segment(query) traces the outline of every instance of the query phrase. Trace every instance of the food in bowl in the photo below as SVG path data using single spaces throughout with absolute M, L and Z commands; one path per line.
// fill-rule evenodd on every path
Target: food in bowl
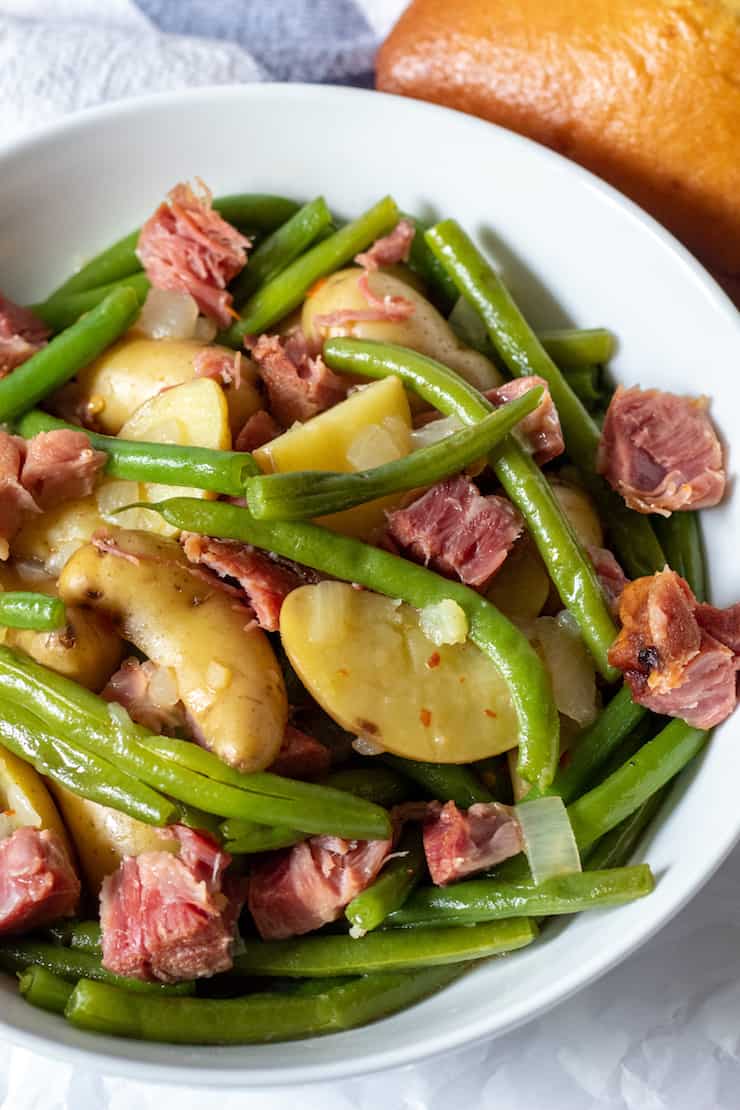
M 143 227 L 98 256 L 38 306 L 2 305 L 0 416 L 13 430 L 3 433 L 0 749 L 5 810 L 0 845 L 0 965 L 19 974 L 24 997 L 87 1030 L 184 1043 L 249 1043 L 311 1036 L 371 1022 L 440 988 L 476 961 L 534 943 L 540 919 L 645 897 L 655 883 L 648 864 L 627 864 L 665 789 L 736 706 L 740 608 L 707 604 L 697 511 L 718 504 L 726 493 L 725 460 L 705 401 L 647 389 L 611 389 L 605 370 L 613 340 L 603 328 L 535 335 L 498 276 L 456 222 L 426 228 L 385 198 L 356 220 L 338 225 L 321 197 L 304 206 L 262 194 L 211 199 L 207 190 L 178 184 Z

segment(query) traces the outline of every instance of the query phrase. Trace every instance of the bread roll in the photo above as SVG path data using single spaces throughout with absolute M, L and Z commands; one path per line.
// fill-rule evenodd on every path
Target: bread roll
M 377 88 L 441 103 L 485 118 L 530 137 L 581 163 L 632 197 L 684 241 L 740 301 L 740 0 L 472 0 L 414 0 L 381 48 L 377 64 Z

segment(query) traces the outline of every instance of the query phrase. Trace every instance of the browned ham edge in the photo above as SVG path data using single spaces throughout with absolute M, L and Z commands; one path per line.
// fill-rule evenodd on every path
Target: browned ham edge
M 74 914 L 78 906 L 80 891 L 80 883 L 62 841 L 56 832 L 25 827 L 15 830 L 11 835 L 0 842 L 0 935 L 19 933 L 46 925 L 60 918 Z
M 623 591 L 629 581 L 615 556 L 608 548 L 587 546 L 587 552 L 592 562 L 612 615 L 618 616 L 619 610 L 619 602 Z
M 267 391 L 269 408 L 275 419 L 284 427 L 289 427 L 297 421 L 303 422 L 331 407 L 346 397 L 348 384 L 332 372 L 325 364 L 320 354 L 312 355 L 303 332 L 298 328 L 287 336 L 265 335 L 245 341 Z
M 0 378 L 5 377 L 39 350 L 45 345 L 51 333 L 47 326 L 28 309 L 17 304 L 0 293 Z
M 465 810 L 460 809 L 450 800 L 444 805 L 438 802 L 429 803 L 423 826 L 423 841 L 425 854 L 432 882 L 436 885 L 445 885 L 465 876 L 491 867 L 521 852 L 524 846 L 521 830 L 518 821 L 510 808 L 500 803 L 477 803 Z
M 660 391 L 618 387 L 613 397 L 606 415 L 597 456 L 597 468 L 631 508 L 642 513 L 654 512 L 668 517 L 673 510 L 697 509 L 716 505 L 724 494 L 726 479 L 720 442 L 709 417 L 706 398 L 693 398 Z

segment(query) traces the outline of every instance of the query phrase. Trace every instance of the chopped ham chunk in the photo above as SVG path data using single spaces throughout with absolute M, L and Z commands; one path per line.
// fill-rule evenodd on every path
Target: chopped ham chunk
M 382 266 L 395 265 L 408 260 L 415 233 L 415 227 L 410 220 L 402 218 L 390 233 L 376 240 L 368 250 L 356 255 L 354 261 L 368 271 L 375 271 Z
M 620 598 L 625 587 L 629 581 L 619 563 L 612 552 L 606 548 L 594 546 L 588 546 L 587 551 L 596 571 L 601 586 L 613 615 L 618 615 Z
M 104 879 L 100 897 L 100 917 L 102 929 L 103 966 L 114 973 L 143 980 L 170 982 L 211 976 L 232 966 L 235 927 L 245 896 L 244 884 L 223 874 L 231 860 L 208 835 L 179 825 L 161 833 L 176 837 L 180 845 L 179 856 L 166 851 L 153 851 L 124 859 L 116 872 Z
M 72 915 L 77 909 L 80 893 L 80 883 L 59 836 L 55 831 L 24 827 L 16 830 L 8 837 L 0 842 L 0 935 L 26 931 L 49 924 L 59 918 Z
M 253 867 L 249 881 L 248 906 L 260 936 L 266 940 L 279 939 L 307 933 L 339 918 L 350 901 L 373 881 L 391 851 L 391 840 L 350 841 L 330 836 L 316 836 L 283 851 L 271 853 Z
M 726 479 L 721 446 L 708 414 L 706 399 L 681 396 L 656 390 L 626 389 L 619 387 L 614 394 L 605 418 L 597 459 L 597 467 L 630 508 L 642 513 L 654 512 L 668 517 L 673 510 L 697 509 L 716 505 L 724 494 Z
M 219 347 L 206 346 L 196 354 L 193 363 L 196 378 L 201 377 L 211 378 L 224 386 L 234 385 L 238 390 L 241 385 L 241 352 L 227 351 Z
M 264 409 L 260 409 L 249 417 L 237 436 L 234 445 L 235 450 L 239 451 L 252 452 L 269 442 L 281 434 L 282 429 L 272 415 Z
M 141 662 L 133 656 L 124 660 L 121 666 L 110 678 L 101 695 L 106 701 L 119 703 L 135 722 L 157 734 L 175 735 L 188 726 L 185 708 L 180 700 L 174 675 L 150 661 Z
M 536 409 L 521 420 L 514 433 L 541 467 L 564 452 L 565 446 L 558 413 L 545 380 L 533 375 L 515 379 L 487 392 L 486 397 L 497 407 L 518 398 L 535 386 L 545 386 L 544 394 Z
M 325 745 L 288 724 L 278 755 L 268 769 L 272 773 L 295 779 L 309 781 L 320 779 L 329 772 L 331 765 L 331 753 Z
M 316 581 L 312 572 L 305 572 L 287 561 L 278 563 L 268 555 L 250 546 L 235 541 L 217 540 L 190 533 L 181 536 L 186 557 L 192 562 L 208 568 L 223 578 L 232 578 L 237 581 L 255 615 L 260 627 L 268 631 L 278 631 L 282 603 L 289 592 L 308 581 Z
M 20 476 L 26 449 L 26 441 L 0 430 L 0 559 L 7 559 L 9 552 L 9 544 L 20 528 L 25 514 L 41 512 L 32 497 L 21 483 Z
M 522 851 L 524 846 L 520 826 L 510 808 L 500 803 L 478 803 L 462 811 L 450 800 L 443 806 L 439 803 L 430 803 L 423 827 L 423 844 L 430 875 L 435 885 L 444 885 L 474 872 L 489 868 Z
M 44 346 L 49 338 L 50 330 L 28 309 L 16 304 L 0 292 L 0 378 L 5 377 Z
M 85 497 L 93 491 L 98 474 L 106 465 L 108 458 L 106 454 L 92 448 L 86 434 L 69 429 L 61 429 L 43 433 L 39 433 L 27 442 L 27 451 L 21 473 L 21 481 L 42 511 L 54 507 L 61 501 Z
M 508 500 L 496 495 L 483 497 L 469 478 L 458 476 L 437 484 L 406 508 L 389 514 L 388 529 L 391 539 L 415 558 L 451 577 L 456 575 L 466 584 L 477 587 L 485 586 L 502 564 L 511 547 L 523 529 L 523 522 L 518 512 Z
M 244 267 L 251 242 L 228 223 L 212 208 L 210 192 L 205 187 L 199 197 L 189 185 L 179 184 L 168 193 L 168 201 L 162 204 L 143 226 L 138 242 L 137 254 L 154 288 L 190 293 L 200 310 L 222 327 L 228 326 L 232 317 L 232 296 L 225 287 Z
M 734 709 L 737 701 L 737 674 L 740 669 L 740 657 L 737 652 L 737 605 L 724 612 L 707 605 L 698 605 L 687 583 L 673 571 L 666 569 L 658 574 L 637 579 L 626 586 L 620 600 L 619 613 L 623 627 L 609 652 L 609 661 L 623 672 L 636 702 L 658 713 L 681 718 L 697 728 L 710 728 L 724 720 Z
M 251 348 L 251 354 L 266 388 L 271 413 L 283 427 L 288 427 L 297 421 L 303 422 L 324 411 L 345 398 L 348 385 L 328 368 L 319 354 L 312 358 L 303 332 L 298 330 L 285 337 L 274 335 L 261 335 Z

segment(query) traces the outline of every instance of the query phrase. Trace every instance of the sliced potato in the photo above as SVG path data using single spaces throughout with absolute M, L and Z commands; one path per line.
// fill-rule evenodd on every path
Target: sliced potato
M 142 405 L 121 428 L 119 437 L 128 440 L 226 450 L 231 448 L 231 436 L 224 390 L 212 379 L 200 378 L 174 387 L 156 395 Z M 108 484 L 97 502 L 104 507 L 110 522 L 129 529 L 140 529 L 170 536 L 176 535 L 178 530 L 168 524 L 159 516 L 144 509 L 133 509 L 113 516 L 113 510 L 134 501 L 155 502 L 178 496 L 212 500 L 216 495 L 203 490 L 152 483 L 120 482 Z
M 70 834 L 75 843 L 80 864 L 91 893 L 96 896 L 106 875 L 114 873 L 125 856 L 135 856 L 148 851 L 177 851 L 177 842 L 162 835 L 162 830 L 144 823 L 116 810 L 83 798 L 56 784 L 52 784 L 51 788 Z
M 399 379 L 391 377 L 358 389 L 342 402 L 303 424 L 298 424 L 253 453 L 263 472 L 304 470 L 308 469 L 347 472 L 358 471 L 403 457 L 411 451 L 411 418 L 407 398 Z M 385 512 L 399 505 L 402 498 L 395 494 L 322 519 L 322 523 L 337 531 L 370 540 L 384 527 Z
M 60 596 L 66 603 L 86 606 L 111 618 L 124 636 L 155 663 L 174 670 L 179 698 L 184 704 L 200 742 L 230 764 L 246 771 L 262 770 L 272 762 L 280 747 L 287 718 L 287 701 L 283 677 L 267 637 L 258 627 L 246 627 L 246 612 L 235 604 L 232 596 L 194 574 L 178 542 L 148 533 L 122 530 L 111 536 L 119 552 L 101 551 L 91 544 L 80 549 L 65 566 L 59 581 Z
M 93 403 L 99 429 L 108 434 L 117 434 L 138 408 L 161 391 L 194 378 L 193 359 L 207 344 L 197 340 L 151 339 L 129 335 L 120 340 L 77 375 L 77 392 L 80 400 Z M 262 404 L 256 385 L 256 369 L 246 355 L 242 354 L 240 388 L 231 386 L 225 391 L 232 430 L 235 435 L 247 420 Z M 229 355 L 234 353 L 223 348 Z
M 66 831 L 53 800 L 43 780 L 31 766 L 0 745 L 0 839 L 7 837 L 19 827 L 29 827 L 52 830 L 58 834 L 70 854 L 71 850 Z
M 551 583 L 545 566 L 533 541 L 527 536 L 518 542 L 503 563 L 486 592 L 488 597 L 507 617 L 516 622 L 532 620 L 540 614 L 549 596 Z
M 423 635 L 417 610 L 368 591 L 357 591 L 346 583 L 324 582 L 299 588 L 288 595 L 281 611 L 281 636 L 288 658 L 308 690 L 340 726 L 394 753 L 412 759 L 461 764 L 496 755 L 518 744 L 517 722 L 505 682 L 487 656 L 471 643 L 435 646 Z
M 552 490 L 564 514 L 571 524 L 581 544 L 587 547 L 592 546 L 598 547 L 603 546 L 603 528 L 594 504 L 587 492 L 579 487 L 556 480 L 551 482 Z
M 418 290 L 399 277 L 398 272 L 383 270 L 369 274 L 369 289 L 378 297 L 404 297 L 414 305 L 414 314 L 402 321 L 374 321 L 360 320 L 332 326 L 317 322 L 317 317 L 343 310 L 367 311 L 368 303 L 358 286 L 359 268 L 349 268 L 333 274 L 305 300 L 302 315 L 302 327 L 307 336 L 322 340 L 332 336 L 350 335 L 358 338 L 379 340 L 402 345 L 434 358 L 456 371 L 479 389 L 486 390 L 501 384 L 501 376 L 491 361 L 482 354 L 463 344 L 445 319 Z

